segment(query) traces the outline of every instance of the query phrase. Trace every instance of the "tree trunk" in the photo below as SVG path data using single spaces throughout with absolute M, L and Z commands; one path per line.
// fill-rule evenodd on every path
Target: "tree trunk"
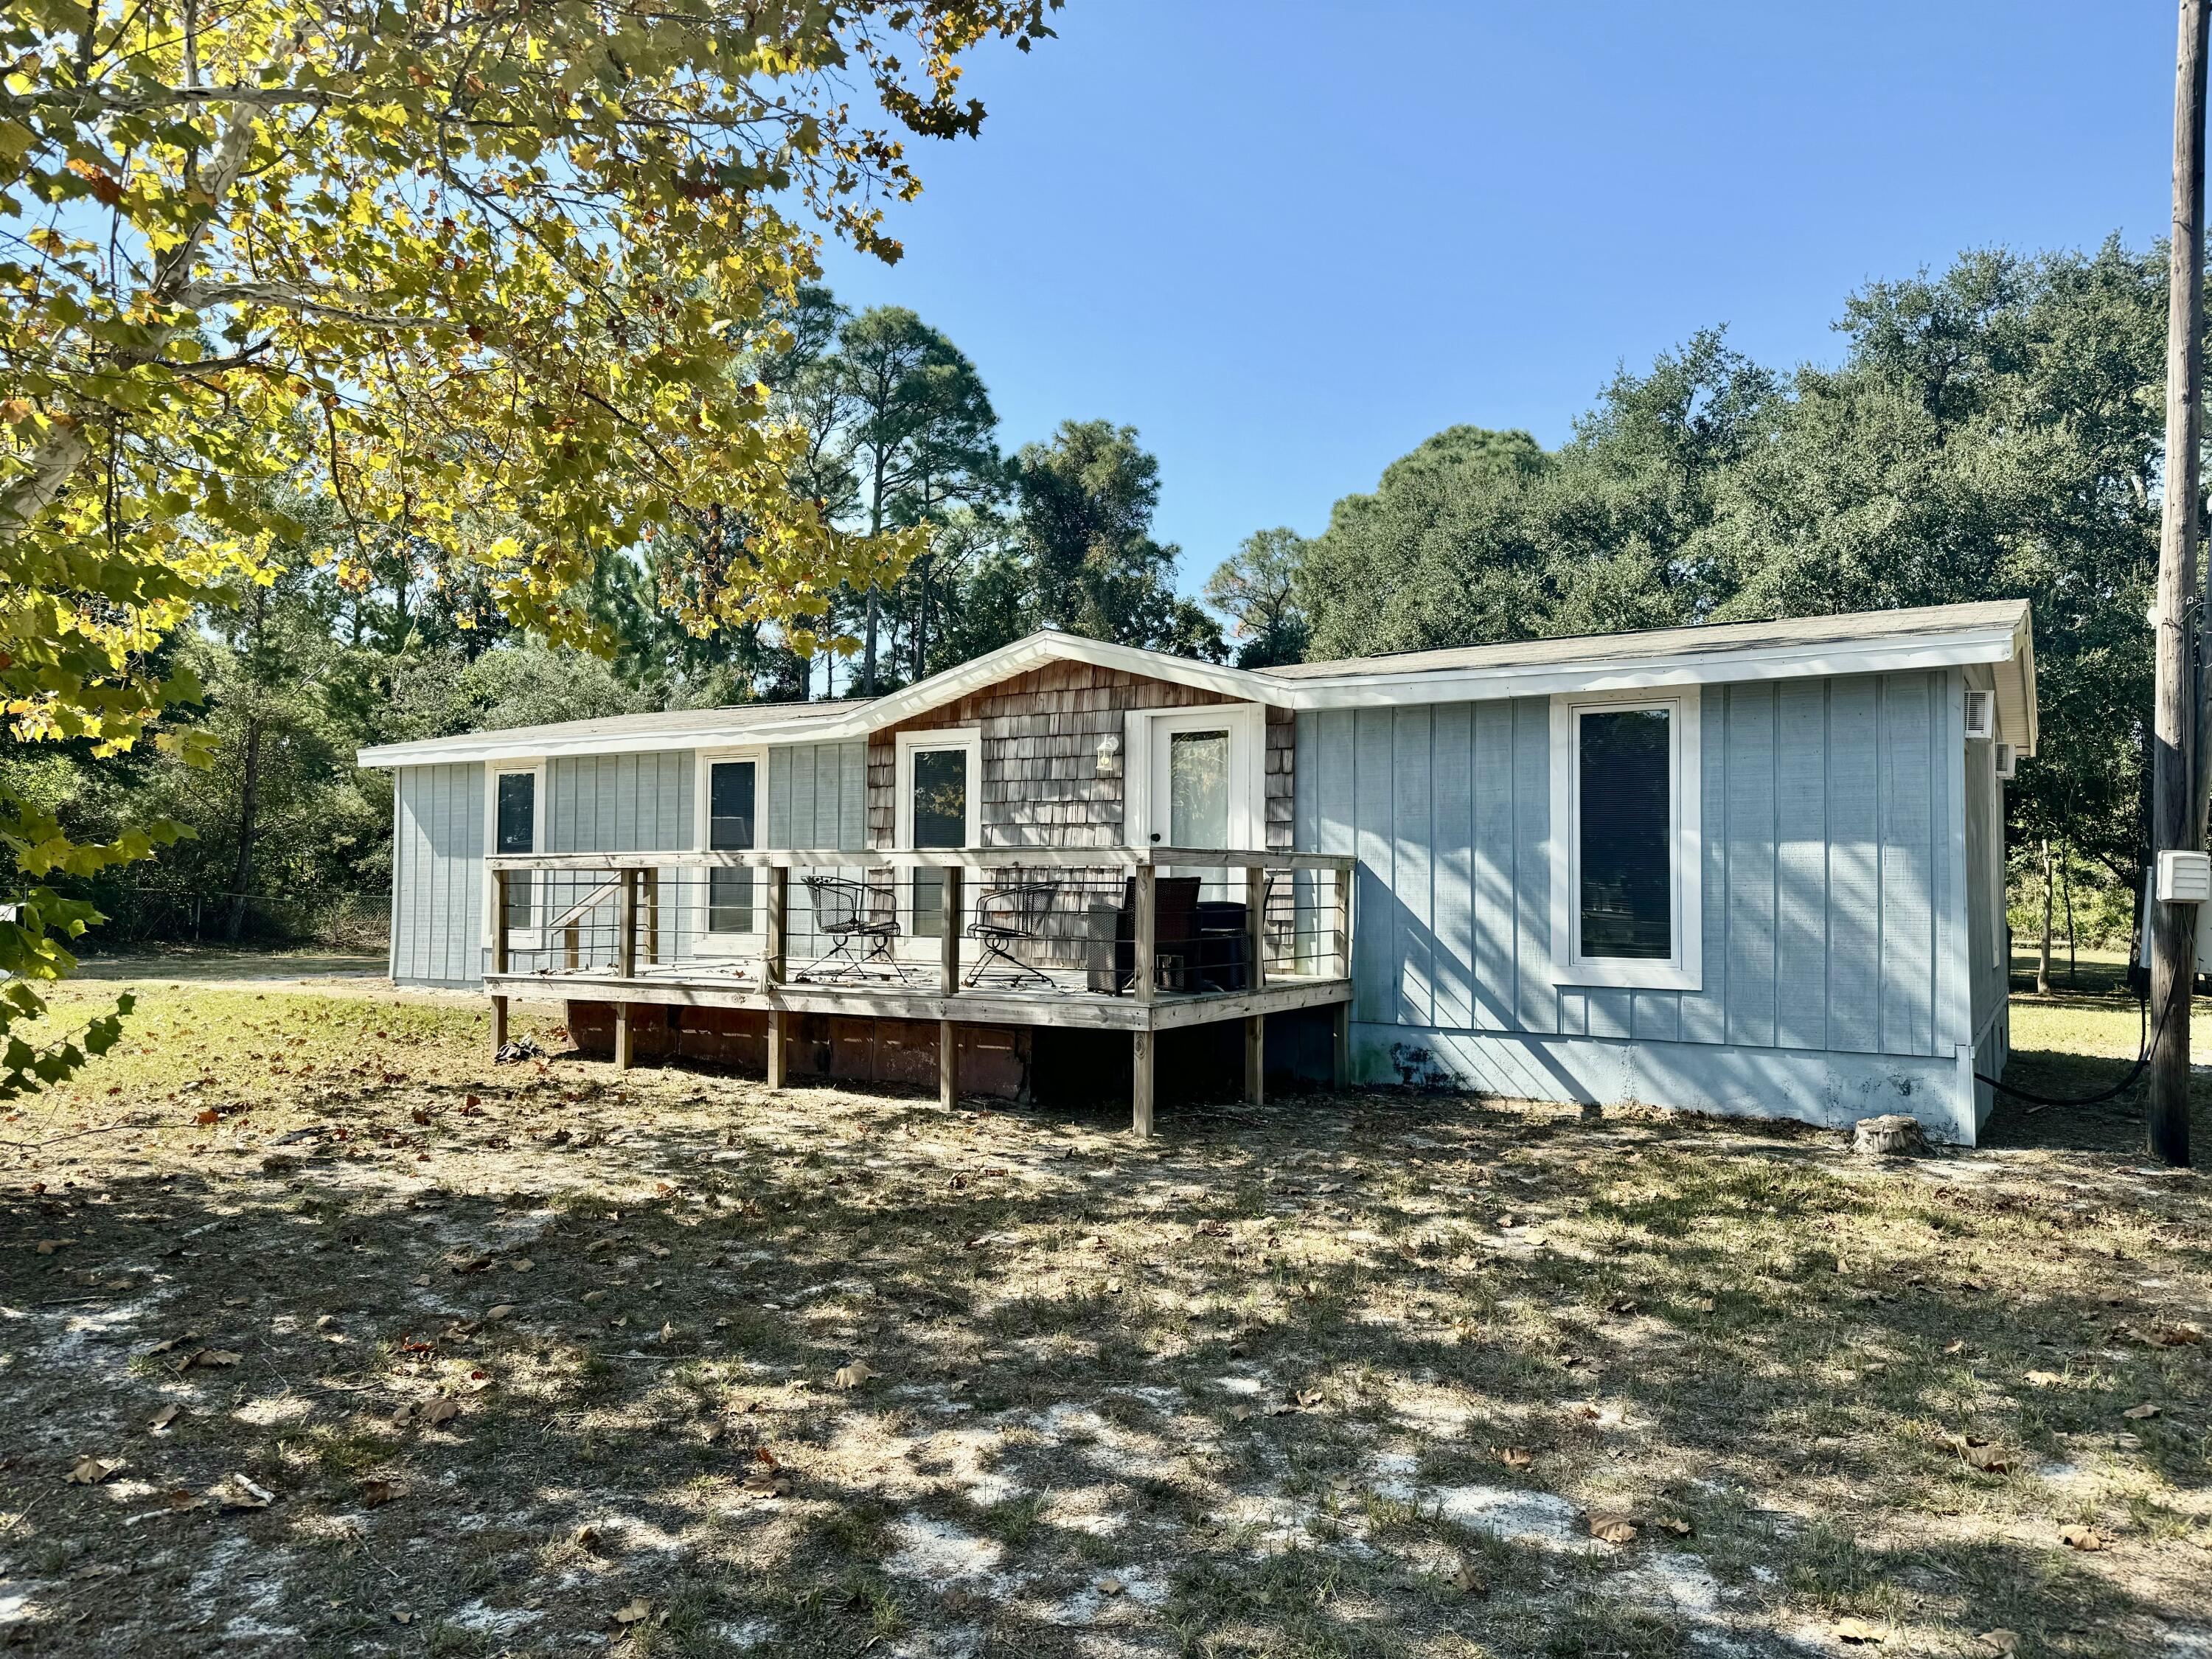
M 2043 912 L 2039 952 L 2035 988 L 2038 994 L 2048 995 L 2051 988 L 2050 976 L 2052 946 L 2054 905 L 2054 870 L 2051 844 L 2047 837 L 2042 841 Z
M 2195 588 L 2202 427 L 2202 306 L 2207 0 L 2179 0 L 2169 285 L 2166 461 L 2156 613 L 2156 681 L 2152 850 L 2191 849 L 2201 844 L 2201 822 L 2194 738 L 2200 714 L 2198 689 L 2193 682 L 2189 611 Z M 2190 1163 L 2190 999 L 2193 975 L 2191 907 L 2157 902 L 2153 912 L 2149 1015 L 2154 1030 L 2146 1126 L 2148 1152 L 2171 1165 Z
M 2070 881 L 2070 848 L 2062 845 L 2060 854 L 2060 872 L 2063 887 L 2069 959 L 2068 980 L 2070 989 L 2078 984 L 2078 945 Z
M 257 716 L 247 720 L 243 753 L 242 784 L 237 849 L 233 874 L 230 914 L 226 933 L 227 943 L 236 946 L 241 937 L 252 874 L 258 803 L 258 767 L 262 725 Z

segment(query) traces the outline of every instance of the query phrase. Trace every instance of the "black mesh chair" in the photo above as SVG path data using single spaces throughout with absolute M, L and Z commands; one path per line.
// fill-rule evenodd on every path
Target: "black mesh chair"
M 1057 881 L 1007 883 L 979 894 L 968 934 L 983 944 L 983 953 L 963 983 L 973 989 L 994 962 L 1004 964 L 1004 975 L 1010 988 L 1054 988 L 1056 983 L 1048 974 L 1021 962 L 1012 951 L 1017 945 L 1041 939 L 1059 885 Z
M 830 941 L 830 948 L 793 977 L 803 981 L 833 962 L 844 966 L 831 972 L 866 975 L 869 964 L 880 961 L 903 983 L 909 976 L 893 952 L 892 943 L 900 932 L 893 892 L 845 878 L 811 875 L 802 878 L 812 902 L 818 932 Z

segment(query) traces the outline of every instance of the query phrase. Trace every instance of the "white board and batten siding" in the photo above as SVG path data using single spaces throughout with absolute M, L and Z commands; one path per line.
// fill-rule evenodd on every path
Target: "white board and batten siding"
M 1547 697 L 1301 712 L 1296 730 L 1296 833 L 1299 848 L 1358 855 L 1351 1063 L 1359 1081 L 1460 1085 L 1513 1097 L 1655 1104 L 1842 1123 L 1883 1111 L 1908 1111 L 1950 1139 L 1971 1141 L 1988 1099 L 1972 1085 L 1966 1056 L 1999 1060 L 2004 979 L 1987 873 L 1996 787 L 1987 744 L 1962 744 L 1964 674 L 1942 670 L 1705 686 L 1700 722 L 1702 979 L 1696 991 L 1567 984 L 1553 965 L 1553 861 L 1565 851 L 1552 821 L 1553 724 Z M 1966 750 L 1980 751 L 1970 800 Z M 1970 927 L 1969 884 L 1983 883 Z
M 460 987 L 478 986 L 489 962 L 485 932 L 485 767 L 473 763 L 398 767 L 395 791 L 395 868 L 392 975 L 402 983 Z M 539 842 L 548 853 L 684 850 L 697 845 L 697 757 L 689 750 L 645 753 L 554 756 L 544 765 Z M 861 848 L 865 846 L 865 743 L 783 745 L 769 750 L 762 847 Z M 680 954 L 692 919 L 690 906 L 674 902 L 676 872 L 662 875 L 669 902 L 663 923 L 665 949 Z M 546 902 L 558 910 L 598 884 L 589 876 L 548 876 Z M 593 939 L 586 945 L 595 959 L 605 953 Z

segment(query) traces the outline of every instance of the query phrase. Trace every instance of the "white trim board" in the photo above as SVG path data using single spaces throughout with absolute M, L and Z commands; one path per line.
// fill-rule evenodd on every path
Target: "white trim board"
M 1632 695 L 1556 695 L 1550 707 L 1550 755 L 1552 977 L 1560 987 L 1613 987 L 1697 991 L 1703 988 L 1701 693 L 1696 685 Z M 1577 949 L 1575 890 L 1579 878 L 1577 715 L 1589 712 L 1662 707 L 1670 710 L 1671 876 L 1673 956 L 1668 959 L 1583 958 Z

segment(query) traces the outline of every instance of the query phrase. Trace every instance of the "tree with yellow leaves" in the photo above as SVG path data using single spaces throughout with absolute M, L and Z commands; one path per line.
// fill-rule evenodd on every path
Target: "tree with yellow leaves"
M 329 498 L 327 546 L 343 579 L 401 538 L 483 570 L 506 615 L 559 642 L 592 643 L 592 625 L 567 596 L 604 549 L 644 544 L 685 512 L 710 503 L 744 532 L 675 590 L 695 629 L 776 619 L 805 652 L 833 590 L 892 580 L 909 552 L 903 539 L 842 534 L 791 481 L 804 445 L 739 367 L 775 349 L 780 324 L 826 232 L 893 259 L 883 209 L 919 191 L 903 137 L 974 134 L 984 111 L 958 94 L 963 58 L 984 40 L 1041 39 L 1056 0 L 15 0 L 0 17 L 0 690 L 14 742 L 82 738 L 110 753 L 145 738 L 190 749 L 192 734 L 156 726 L 161 710 L 197 688 L 153 666 L 157 647 L 212 593 L 257 578 L 271 544 L 309 537 L 269 480 L 307 478 Z M 104 846 L 72 844 L 49 814 L 0 786 L 0 830 L 19 875 L 0 933 L 0 1098 L 60 1079 L 116 1037 L 116 1018 L 36 1049 L 14 1029 L 44 1009 L 36 988 L 74 965 L 65 945 L 94 918 L 42 883 L 147 855 L 175 829 L 148 823 Z

